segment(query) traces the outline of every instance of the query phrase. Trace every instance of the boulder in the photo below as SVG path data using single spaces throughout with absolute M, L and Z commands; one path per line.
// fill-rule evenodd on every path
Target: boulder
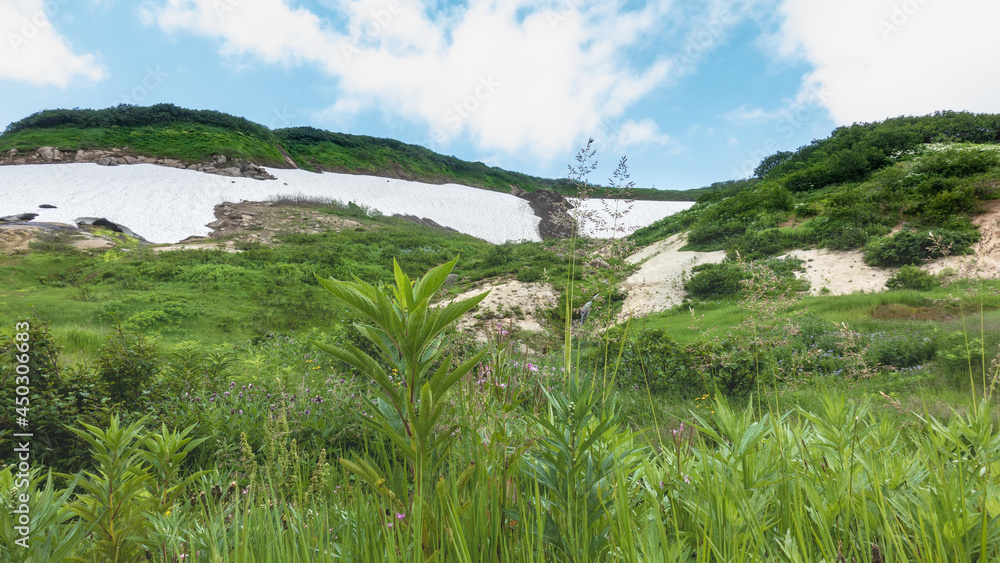
M 56 160 L 61 159 L 61 152 L 53 147 L 40 147 L 37 151 L 40 158 L 47 161 Z

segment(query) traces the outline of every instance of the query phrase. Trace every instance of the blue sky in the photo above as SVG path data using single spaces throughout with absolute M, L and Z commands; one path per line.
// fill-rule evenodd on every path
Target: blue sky
M 993 28 L 1000 19 L 1000 3 L 993 0 L 723 0 L 700 1 L 470 0 L 463 2 L 417 0 L 0 0 L 0 126 L 47 108 L 101 108 L 122 103 L 144 105 L 166 102 L 197 109 L 214 109 L 241 116 L 274 128 L 302 125 L 403 140 L 462 158 L 547 177 L 562 177 L 578 148 L 593 136 L 601 166 L 591 179 L 603 183 L 619 157 L 627 154 L 633 179 L 641 187 L 684 189 L 748 175 L 760 159 L 778 150 L 792 150 L 845 124 L 948 110 L 1000 113 L 1000 36 Z

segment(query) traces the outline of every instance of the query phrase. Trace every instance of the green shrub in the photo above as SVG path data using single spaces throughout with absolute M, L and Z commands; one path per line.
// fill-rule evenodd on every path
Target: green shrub
M 691 268 L 692 277 L 685 282 L 684 289 L 691 297 L 706 299 L 707 298 L 733 297 L 739 295 L 743 288 L 743 281 L 750 277 L 741 263 L 728 261 L 718 264 L 702 264 Z
M 141 334 L 131 334 L 120 325 L 109 335 L 107 342 L 98 352 L 97 365 L 97 375 L 108 391 L 109 398 L 112 402 L 120 403 L 127 408 L 136 408 L 140 405 L 154 378 L 161 371 L 160 359 L 156 343 Z
M 970 252 L 971 245 L 979 239 L 979 234 L 975 232 L 946 229 L 938 229 L 931 231 L 901 231 L 892 236 L 874 237 L 866 246 L 864 260 L 871 265 L 881 267 L 894 267 L 919 264 L 927 260 L 941 257 L 947 254 L 966 254 Z
M 536 282 L 542 279 L 543 275 L 543 271 L 542 268 L 535 266 L 530 266 L 524 268 L 518 269 L 515 276 L 517 281 L 524 283 Z
M 952 148 L 936 152 L 923 157 L 914 169 L 919 173 L 949 177 L 957 177 L 968 176 L 984 172 L 997 165 L 1000 161 L 996 152 L 991 150 L 961 149 Z
M 940 284 L 934 276 L 914 265 L 903 265 L 886 283 L 886 287 L 893 290 L 904 289 L 925 291 L 933 288 Z
M 660 329 L 643 330 L 623 342 L 620 330 L 613 329 L 607 344 L 609 355 L 616 381 L 621 387 L 635 389 L 644 389 L 648 386 L 649 391 L 656 394 L 668 392 L 681 397 L 692 397 L 705 392 L 703 381 L 695 370 L 696 360 L 664 330 Z M 601 345 L 591 352 L 590 362 L 599 367 L 603 366 L 605 346 Z M 619 350 L 622 356 L 618 360 Z

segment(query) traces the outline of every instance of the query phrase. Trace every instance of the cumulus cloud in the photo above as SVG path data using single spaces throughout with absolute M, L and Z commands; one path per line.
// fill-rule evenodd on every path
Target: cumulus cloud
M 780 50 L 784 55 L 802 59 L 813 65 L 815 69 L 804 78 L 803 90 L 821 90 L 827 94 L 823 102 L 838 124 L 879 120 L 900 115 L 919 115 L 941 110 L 965 110 L 979 112 L 999 112 L 996 93 L 1000 86 L 1000 35 L 994 30 L 1000 18 L 1000 4 L 993 0 L 842 0 L 836 2 L 817 2 L 813 0 L 783 0 L 781 8 Z
M 41 86 L 50 85 L 65 87 L 77 77 L 95 81 L 105 78 L 106 74 L 95 55 L 90 53 L 80 54 L 74 53 L 67 40 L 53 28 L 51 19 L 64 9 L 63 3 L 43 0 L 0 0 L 0 78 Z
M 543 159 L 561 156 L 610 122 L 620 120 L 631 105 L 667 82 L 676 71 L 677 60 L 648 48 L 675 18 L 672 3 L 652 0 L 639 6 L 627 1 L 585 2 L 578 0 L 472 0 L 452 7 L 420 0 L 328 0 L 325 4 L 337 8 L 326 13 L 295 6 L 285 0 L 161 0 L 144 8 L 144 19 L 171 33 L 192 33 L 218 40 L 220 53 L 283 65 L 310 65 L 337 82 L 337 100 L 316 116 L 342 121 L 357 112 L 376 111 L 425 125 L 431 147 L 467 135 L 483 150 L 510 153 L 528 151 Z M 670 142 L 651 122 L 630 122 L 615 129 L 620 138 L 632 142 Z M 738 18 L 738 12 L 719 12 L 727 2 L 716 0 L 707 17 L 713 17 L 712 46 Z

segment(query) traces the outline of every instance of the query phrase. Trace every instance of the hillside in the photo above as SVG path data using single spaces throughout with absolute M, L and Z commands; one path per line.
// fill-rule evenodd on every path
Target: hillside
M 453 183 L 508 193 L 515 187 L 528 192 L 547 189 L 569 196 L 576 194 L 576 189 L 569 180 L 541 178 L 439 154 L 423 147 L 394 140 L 326 131 L 310 127 L 299 127 L 273 130 L 243 118 L 215 111 L 183 109 L 168 103 L 145 107 L 125 105 L 100 110 L 78 109 L 45 110 L 10 124 L 0 137 L 0 157 L 28 153 L 43 147 L 52 147 L 61 151 L 114 151 L 112 156 L 175 160 L 178 168 L 210 162 L 220 154 L 230 160 L 275 168 L 300 168 L 314 172 L 325 171 L 379 176 L 436 184 Z M 691 191 L 636 189 L 632 195 L 635 199 L 669 201 L 689 201 L 711 190 L 703 188 Z M 593 195 L 600 198 L 604 191 L 598 188 Z
M 792 152 L 779 152 L 763 160 L 751 178 L 730 183 L 724 189 L 702 196 L 693 208 L 662 220 L 632 234 L 633 241 L 644 246 L 688 230 L 687 250 L 705 251 L 726 250 L 730 257 L 759 258 L 775 256 L 792 249 L 815 247 L 833 250 L 864 250 L 866 262 L 874 266 L 891 267 L 914 264 L 946 254 L 968 254 L 981 235 L 971 218 L 985 210 L 983 203 L 1000 195 L 1000 115 L 945 112 L 923 117 L 904 117 L 837 128 L 828 138 L 815 141 Z

